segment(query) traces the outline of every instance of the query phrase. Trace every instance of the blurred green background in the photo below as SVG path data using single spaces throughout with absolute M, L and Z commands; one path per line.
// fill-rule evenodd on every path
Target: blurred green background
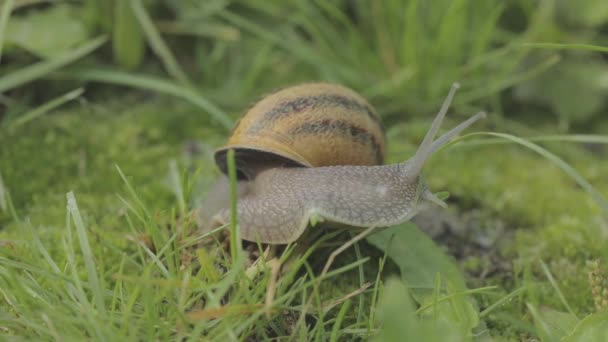
M 125 205 L 116 195 L 127 192 L 115 165 L 119 165 L 149 209 L 165 214 L 171 207 L 182 213 L 198 203 L 217 173 L 210 152 L 222 143 L 243 110 L 267 92 L 301 82 L 322 80 L 343 84 L 363 94 L 383 117 L 389 138 L 389 161 L 394 162 L 413 152 L 453 81 L 462 83 L 445 128 L 482 109 L 491 114 L 476 130 L 511 134 L 542 145 L 540 150 L 485 136 L 473 136 L 449 153 L 438 154 L 425 170 L 433 189 L 451 192 L 449 212 L 439 215 L 443 231 L 434 235 L 438 254 L 455 262 L 469 289 L 497 286 L 496 293 L 478 297 L 474 316 L 482 323 L 464 327 L 464 338 L 580 338 L 581 331 L 608 331 L 600 316 L 602 299 L 608 303 L 608 280 L 602 275 L 597 286 L 588 267 L 608 261 L 608 208 L 605 198 L 608 191 L 608 1 L 524 0 L 349 1 L 343 0 L 238 1 L 102 0 L 74 1 L 4 0 L 0 4 L 0 254 L 13 261 L 32 253 L 25 247 L 5 253 L 3 245 L 28 244 L 30 231 L 23 230 L 24 220 L 34 228 L 53 256 L 62 259 L 61 241 L 66 218 L 65 192 L 74 191 L 91 233 L 104 243 L 95 249 L 101 259 L 107 244 L 125 249 Z M 176 193 L 175 174 L 201 169 L 191 194 Z M 403 326 L 386 318 L 385 339 L 400 335 Z M 398 281 L 386 293 L 402 293 L 402 308 L 413 306 Z M 424 334 L 437 328 L 427 324 L 407 328 Z M 422 260 L 413 266 L 395 262 L 402 272 L 408 267 L 427 267 Z M 6 328 L 10 334 L 21 334 L 17 323 Z M 369 242 L 390 255 L 378 240 Z M 385 302 L 386 317 L 396 308 Z

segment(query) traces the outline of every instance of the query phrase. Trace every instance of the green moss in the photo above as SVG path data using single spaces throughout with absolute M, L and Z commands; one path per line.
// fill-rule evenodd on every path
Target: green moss
M 181 168 L 186 167 L 187 160 L 184 156 L 184 143 L 205 136 L 210 143 L 219 137 L 205 115 L 185 106 L 156 99 L 145 101 L 128 97 L 109 103 L 97 104 L 93 103 L 77 106 L 46 116 L 4 136 L 0 145 L 0 157 L 3 161 L 0 171 L 19 215 L 28 217 L 34 226 L 61 226 L 65 224 L 65 194 L 69 191 L 74 191 L 80 204 L 92 221 L 107 230 L 121 230 L 116 224 L 121 210 L 124 206 L 117 195 L 124 194 L 124 185 L 116 169 L 118 165 L 132 181 L 142 199 L 156 210 L 169 210 L 173 196 L 167 183 L 168 167 L 170 160 L 175 159 L 181 162 Z M 214 171 L 208 153 L 195 157 L 193 167 L 202 167 L 202 175 L 210 176 Z M 3 213 L 0 217 L 5 226 L 2 232 L 17 239 L 20 234 L 10 223 L 9 213 Z
M 547 160 L 521 147 L 501 144 L 501 145 L 456 147 L 436 155 L 426 170 L 432 187 L 435 191 L 448 190 L 457 205 L 472 208 L 480 208 L 494 216 L 499 217 L 507 223 L 508 229 L 515 231 L 515 240 L 499 242 L 505 259 L 523 258 L 535 270 L 534 277 L 537 281 L 545 283 L 540 290 L 541 296 L 540 303 L 562 307 L 554 289 L 546 283 L 547 279 L 537 267 L 540 259 L 546 261 L 570 305 L 578 312 L 590 312 L 592 305 L 584 265 L 588 259 L 608 257 L 605 247 L 607 235 L 601 219 L 601 211 L 590 195 L 577 186 L 566 174 Z M 608 161 L 602 160 L 580 148 L 555 149 L 549 144 L 548 149 L 555 151 L 567 160 L 593 184 L 600 193 L 607 193 L 608 187 L 604 178 L 598 175 L 608 173 Z M 471 268 L 476 263 L 484 263 L 484 260 L 468 261 Z

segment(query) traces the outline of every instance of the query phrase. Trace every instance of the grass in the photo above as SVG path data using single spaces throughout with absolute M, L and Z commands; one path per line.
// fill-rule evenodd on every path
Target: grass
M 600 0 L 592 17 L 553 1 L 424 1 L 343 2 L 337 1 L 241 2 L 99 1 L 42 3 L 19 1 L 3 2 L 0 12 L 0 215 L 0 336 L 7 339 L 66 340 L 378 340 L 529 340 L 600 341 L 608 329 L 604 303 L 606 290 L 608 162 L 606 157 L 605 78 L 608 66 L 601 58 L 608 14 L 601 19 Z M 239 244 L 237 222 L 226 228 L 230 249 L 215 237 L 198 234 L 193 214 L 217 175 L 210 152 L 221 144 L 243 109 L 265 93 L 290 84 L 318 79 L 346 84 L 366 96 L 382 116 L 388 131 L 389 162 L 399 161 L 415 151 L 450 84 L 457 80 L 463 85 L 448 122 L 482 109 L 491 113 L 482 131 L 464 137 L 433 157 L 425 172 L 432 189 L 450 191 L 449 207 L 409 223 L 377 232 L 338 256 L 326 275 L 322 272 L 327 257 L 353 236 L 338 229 L 267 251 L 260 246 Z M 65 25 L 85 26 L 87 36 L 41 42 L 17 29 L 25 24 L 40 32 L 66 32 Z M 47 56 L 49 44 L 60 50 Z

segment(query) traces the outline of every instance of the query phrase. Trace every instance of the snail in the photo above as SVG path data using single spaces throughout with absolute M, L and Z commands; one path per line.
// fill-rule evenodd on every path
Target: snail
M 385 135 L 381 120 L 369 103 L 354 91 L 342 86 L 326 83 L 311 83 L 290 87 L 268 95 L 251 107 L 237 123 L 226 145 L 215 152 L 216 165 L 227 175 L 227 150 L 234 149 L 238 181 L 237 215 L 242 239 L 255 242 L 274 244 L 286 244 L 296 241 L 311 223 L 321 222 L 350 227 L 385 227 L 400 224 L 412 218 L 420 209 L 423 203 L 431 203 L 445 207 L 445 203 L 430 191 L 420 172 L 430 156 L 479 119 L 485 117 L 483 111 L 476 114 L 434 140 L 458 86 L 454 84 L 414 156 L 400 163 L 384 165 Z M 199 211 L 199 224 L 207 231 L 230 222 L 228 179 L 222 176 Z

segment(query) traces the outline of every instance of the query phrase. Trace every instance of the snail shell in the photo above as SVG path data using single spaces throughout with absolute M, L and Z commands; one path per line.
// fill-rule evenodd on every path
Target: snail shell
M 229 149 L 234 149 L 239 178 L 253 179 L 261 171 L 273 167 L 296 166 L 313 167 L 339 165 L 383 165 L 386 149 L 385 134 L 381 119 L 370 104 L 362 97 L 352 90 L 342 86 L 328 83 L 307 83 L 283 89 L 268 95 L 252 106 L 237 123 L 226 145 L 215 152 L 215 160 L 221 171 L 227 174 L 226 154 Z

